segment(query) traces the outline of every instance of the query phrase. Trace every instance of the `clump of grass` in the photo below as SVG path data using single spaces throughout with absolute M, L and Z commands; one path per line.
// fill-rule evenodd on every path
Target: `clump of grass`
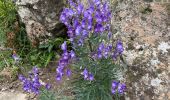
M 6 33 L 11 32 L 13 31 L 11 30 L 13 30 L 15 26 L 14 27 L 14 23 L 16 20 L 16 7 L 12 2 L 11 0 L 0 0 L 0 23 L 1 21 L 0 26 L 0 41 L 1 45 L 2 45 L 7 42 L 6 40 L 8 36 Z

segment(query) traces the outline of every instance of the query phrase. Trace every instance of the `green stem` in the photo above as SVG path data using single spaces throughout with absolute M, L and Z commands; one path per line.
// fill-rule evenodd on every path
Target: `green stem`
M 93 52 L 92 45 L 89 39 L 88 41 L 90 52 Z
M 42 92 L 47 98 L 50 98 L 44 91 L 43 89 Z

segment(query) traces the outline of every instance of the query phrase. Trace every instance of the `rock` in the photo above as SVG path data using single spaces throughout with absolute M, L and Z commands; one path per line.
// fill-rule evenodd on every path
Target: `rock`
M 22 21 L 25 25 L 26 27 L 26 31 L 30 40 L 31 40 L 33 46 L 45 41 L 52 37 L 53 37 L 57 34 L 61 34 L 60 30 L 61 31 L 64 27 L 65 30 L 65 26 L 59 22 L 59 15 L 63 8 L 65 3 L 64 2 L 66 1 L 62 0 L 26 0 L 16 0 L 15 2 L 18 7 L 18 13 Z M 59 26 L 59 30 L 58 28 Z
M 0 92 L 0 100 L 28 100 L 26 98 L 26 94 L 20 93 L 22 92 L 18 92 L 12 93 L 14 92 L 9 92 L 5 91 L 7 92 Z
M 112 25 L 114 30 L 117 30 L 117 37 L 121 37 L 124 44 L 125 51 L 124 52 L 124 59 L 126 60 L 128 68 L 124 75 L 124 79 L 127 85 L 127 93 L 125 97 L 128 100 L 169 100 L 170 96 L 169 97 L 170 87 L 170 59 L 170 29 L 169 31 L 170 25 L 166 22 L 169 22 L 169 18 L 168 13 L 166 10 L 166 6 L 157 3 L 151 2 L 143 2 L 147 0 L 122 0 L 122 2 L 119 2 L 115 8 L 114 15 L 112 19 Z

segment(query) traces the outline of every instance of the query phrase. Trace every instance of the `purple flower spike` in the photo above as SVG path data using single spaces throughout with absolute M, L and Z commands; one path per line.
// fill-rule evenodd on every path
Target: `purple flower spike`
M 67 45 L 65 40 L 64 42 L 61 46 L 61 48 L 63 51 L 67 51 Z
M 89 76 L 89 80 L 92 81 L 94 80 L 94 75 L 90 73 Z
M 85 68 L 82 74 L 84 75 L 84 79 L 87 79 L 88 77 L 88 70 Z
M 38 73 L 39 72 L 37 67 L 33 67 L 31 74 L 32 73 L 31 75 L 30 73 L 28 78 L 27 78 L 22 75 L 19 75 L 19 80 L 22 82 L 23 86 L 23 90 L 27 92 L 33 92 L 35 94 L 39 94 L 40 92 L 40 88 L 44 85 L 42 84 L 41 84 Z
M 122 54 L 123 50 L 124 52 L 123 44 L 119 39 L 116 45 L 116 51 L 120 54 Z

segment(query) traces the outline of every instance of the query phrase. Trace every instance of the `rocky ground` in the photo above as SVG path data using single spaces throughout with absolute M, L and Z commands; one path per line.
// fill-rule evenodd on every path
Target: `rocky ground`
M 28 93 L 23 91 L 22 87 L 22 83 L 20 81 L 15 78 L 11 77 L 11 72 L 7 69 L 6 69 L 1 72 L 0 73 L 0 100 L 38 100 L 39 96 L 32 93 Z M 70 89 L 72 88 L 69 85 L 70 81 L 67 79 L 63 79 L 63 81 L 61 82 L 56 82 L 55 77 L 56 73 L 53 69 L 49 68 L 43 68 L 45 69 L 41 69 L 39 75 L 41 80 L 43 80 L 43 82 L 51 84 L 52 86 L 50 90 L 53 94 L 54 93 L 56 98 L 58 98 L 57 100 L 64 100 L 59 98 L 68 98 L 70 99 L 68 100 L 72 100 L 73 96 L 73 95 Z M 52 65 L 49 66 L 54 68 L 56 68 Z
M 124 79 L 128 85 L 128 90 L 125 98 L 128 100 L 170 100 L 170 44 L 170 26 L 169 21 L 170 23 L 170 17 L 168 13 L 168 9 L 167 9 L 170 5 L 166 4 L 162 4 L 153 2 L 145 2 L 142 0 L 122 0 L 122 2 L 119 2 L 115 9 L 114 18 L 113 16 L 112 24 L 116 34 L 123 40 L 125 48 L 124 57 L 126 62 L 125 64 L 128 68 L 125 75 L 124 74 Z M 146 0 L 144 1 L 150 1 Z
M 122 39 L 124 44 L 125 50 L 123 57 L 125 62 L 123 64 L 126 68 L 125 73 L 123 76 L 122 81 L 126 82 L 127 86 L 127 91 L 125 97 L 126 100 L 170 100 L 170 4 L 164 3 L 152 2 L 155 0 L 119 0 L 116 2 L 113 0 L 114 2 L 113 12 L 112 25 L 113 32 L 115 33 L 115 37 Z M 52 23 L 54 19 L 57 23 L 57 19 L 53 18 L 53 15 L 57 16 L 56 13 L 54 14 L 52 9 L 47 7 L 43 9 L 42 4 L 41 6 L 37 4 L 38 0 L 35 0 L 36 2 L 31 2 L 33 0 L 29 0 L 30 4 L 34 5 L 35 3 L 34 10 L 29 10 L 25 4 L 19 3 L 20 7 L 19 12 L 23 15 L 22 10 L 28 10 L 30 14 L 29 17 L 21 16 L 28 29 L 32 23 L 39 23 L 34 25 L 35 31 L 31 31 L 36 33 L 37 30 L 36 25 L 41 26 L 43 25 L 41 22 L 42 19 L 41 16 L 39 18 L 37 13 L 43 14 L 49 11 L 49 16 L 51 13 L 51 18 L 45 18 L 46 21 L 43 27 L 46 27 L 46 29 L 41 29 L 48 33 L 52 32 L 47 30 L 53 30 L 56 23 Z M 31 96 L 23 92 L 21 88 L 21 83 L 17 81 L 12 82 L 0 82 L 0 100 L 18 100 L 35 99 L 34 96 L 29 97 Z M 35 17 L 30 20 L 30 15 Z M 44 78 L 48 81 L 48 79 L 51 80 L 47 74 L 48 78 Z M 48 26 L 50 22 L 52 26 Z M 31 33 L 29 29 L 27 31 Z M 51 73 L 51 77 L 53 76 Z

